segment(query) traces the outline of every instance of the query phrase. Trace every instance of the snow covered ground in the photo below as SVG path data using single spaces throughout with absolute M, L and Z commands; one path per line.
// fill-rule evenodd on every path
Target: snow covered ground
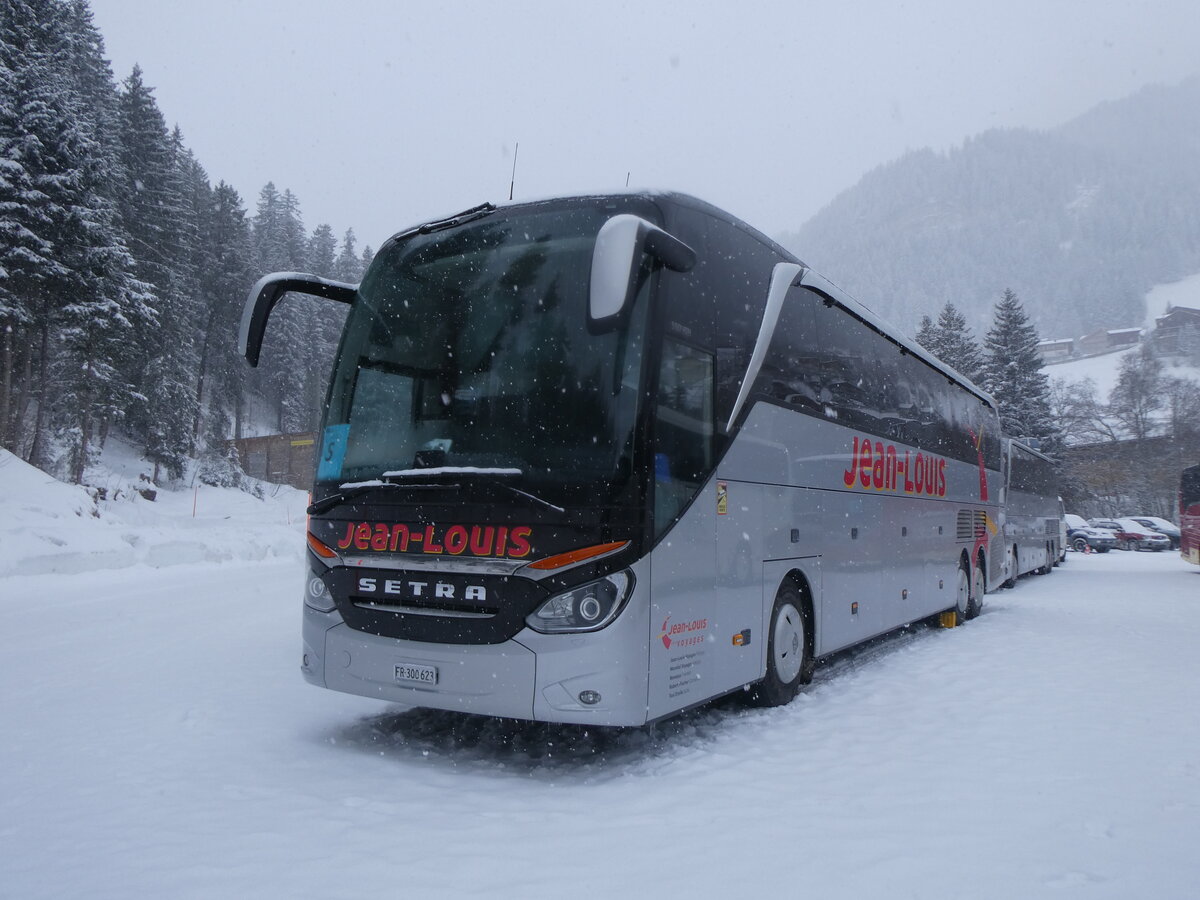
M 1140 349 L 1135 346 L 1129 349 L 1101 355 L 1063 362 L 1047 364 L 1043 370 L 1052 379 L 1063 379 L 1069 382 L 1077 382 L 1089 378 L 1096 384 L 1098 398 L 1105 401 L 1117 383 L 1119 376 L 1121 359 L 1131 354 L 1136 355 Z M 1200 368 L 1181 363 L 1176 360 L 1164 360 L 1163 374 L 1170 377 L 1185 378 L 1200 382 Z
M 1118 382 L 1121 361 L 1126 355 L 1138 353 L 1138 346 L 1129 349 L 1085 358 L 1046 364 L 1043 370 L 1050 379 L 1062 379 L 1068 382 L 1078 382 L 1089 378 L 1095 383 L 1098 397 L 1104 402 Z
M 287 491 L 264 501 L 202 488 L 193 520 L 191 492 L 107 504 L 96 519 L 78 490 L 49 483 L 9 456 L 0 456 L 0 606 L 6 635 L 0 666 L 0 897 L 613 897 L 1193 898 L 1200 883 L 1200 719 L 1195 712 L 1200 670 L 1200 571 L 1171 554 L 1070 555 L 1065 566 L 989 597 L 985 615 L 961 629 L 904 631 L 830 661 L 793 705 L 754 711 L 728 700 L 648 729 L 609 731 L 511 723 L 418 711 L 309 687 L 298 675 L 302 522 L 303 496 Z
M 244 492 L 198 484 L 181 491 L 159 491 L 152 502 L 137 490 L 148 485 L 138 477 L 150 467 L 114 439 L 106 452 L 105 471 L 88 473 L 93 484 L 99 485 L 105 496 L 98 498 L 94 489 L 61 483 L 0 448 L 0 575 L 80 572 L 143 565 L 154 567 L 206 561 L 260 560 L 279 555 L 299 559 L 307 494 L 287 487 L 263 483 L 264 497 L 261 501 Z

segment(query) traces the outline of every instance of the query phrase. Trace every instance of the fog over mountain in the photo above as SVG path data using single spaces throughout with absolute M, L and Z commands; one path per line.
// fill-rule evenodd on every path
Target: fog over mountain
M 1007 286 L 1019 295 L 1043 339 L 1077 336 L 1096 329 L 1142 325 L 1145 313 L 1143 295 L 1150 288 L 1200 271 L 1200 76 L 1196 76 L 1172 87 L 1149 86 L 1125 99 L 1103 104 L 1051 131 L 1013 129 L 984 132 L 945 154 L 921 149 L 871 171 L 799 229 L 779 239 L 803 259 L 899 327 L 914 333 L 922 315 L 934 316 L 948 300 L 956 304 L 979 336 L 988 328 L 994 304 Z

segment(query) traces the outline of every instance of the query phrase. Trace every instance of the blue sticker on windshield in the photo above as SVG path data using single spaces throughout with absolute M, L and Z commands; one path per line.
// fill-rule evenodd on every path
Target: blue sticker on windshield
M 325 427 L 320 453 L 320 459 L 317 471 L 317 480 L 332 480 L 340 478 L 347 447 L 350 424 L 344 424 Z

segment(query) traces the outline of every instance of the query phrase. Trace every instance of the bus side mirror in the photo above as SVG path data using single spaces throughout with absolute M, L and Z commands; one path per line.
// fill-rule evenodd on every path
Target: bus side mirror
M 325 279 L 314 275 L 291 272 L 280 272 L 264 276 L 251 288 L 246 301 L 239 331 L 239 351 L 247 360 L 252 367 L 257 367 L 267 322 L 272 309 L 287 292 L 294 291 L 349 304 L 353 301 L 358 286 Z
M 625 310 L 636 290 L 636 281 L 643 254 L 647 254 L 674 271 L 688 272 L 695 264 L 696 256 L 692 249 L 664 230 L 642 218 L 631 214 L 619 214 L 606 221 L 597 235 L 592 258 L 589 295 L 589 319 L 594 324 L 604 325 L 613 322 Z

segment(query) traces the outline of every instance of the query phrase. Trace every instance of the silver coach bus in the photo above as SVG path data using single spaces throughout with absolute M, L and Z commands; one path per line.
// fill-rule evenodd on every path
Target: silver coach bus
M 994 401 L 759 232 L 708 204 L 679 194 L 625 194 L 481 207 L 400 233 L 383 245 L 358 286 L 291 272 L 264 277 L 251 291 L 241 327 L 241 350 L 256 366 L 270 310 L 290 290 L 351 305 L 327 397 L 309 524 L 302 672 L 315 685 L 417 706 L 553 722 L 638 726 L 743 688 L 764 705 L 786 704 L 822 657 L 908 623 L 942 614 L 942 622 L 969 620 L 1006 576 L 1000 518 L 1001 439 Z
M 1060 558 L 1061 544 L 1062 505 L 1058 497 L 1058 487 L 1053 462 L 1038 450 L 1015 439 L 1003 438 L 1002 461 L 1006 487 L 1003 505 L 1005 544 L 1005 562 L 1008 572 L 1007 586 L 1011 586 L 1019 576 L 1031 573 L 1049 574 Z

